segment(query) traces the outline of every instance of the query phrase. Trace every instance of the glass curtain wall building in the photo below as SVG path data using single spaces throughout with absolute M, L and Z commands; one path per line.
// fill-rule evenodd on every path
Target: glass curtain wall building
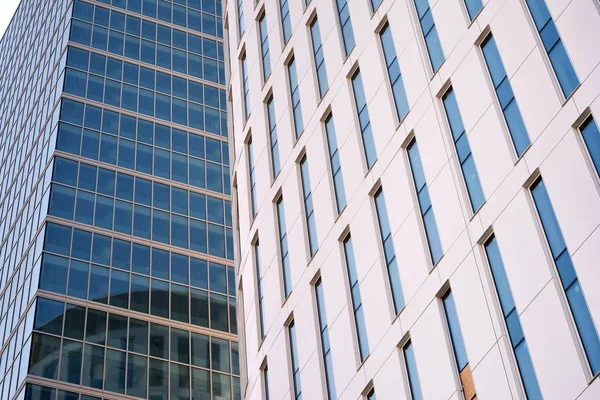
M 236 305 L 226 101 L 222 11 L 222 0 L 87 0 L 59 1 L 23 0 L 0 43 L 0 345 L 0 399 L 96 400 L 101 399 L 241 399 L 236 320 Z
M 560 2 L 545 0 L 223 0 L 225 47 L 232 62 L 226 65 L 232 156 L 232 182 L 241 361 L 241 394 L 244 399 L 466 399 L 596 399 L 600 390 L 600 309 L 598 261 L 600 245 L 600 84 L 600 52 L 594 50 L 600 33 L 600 8 L 595 0 Z

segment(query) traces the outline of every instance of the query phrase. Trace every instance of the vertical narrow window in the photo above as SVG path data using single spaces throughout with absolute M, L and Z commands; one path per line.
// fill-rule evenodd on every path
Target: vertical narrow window
M 376 398 L 375 389 L 373 388 L 368 392 L 367 396 L 367 400 L 376 400 Z
M 263 378 L 263 382 L 264 388 L 263 386 L 264 398 L 266 400 L 270 400 L 269 389 L 268 367 L 268 366 L 266 364 L 262 370 Z
M 279 236 L 281 260 L 283 272 L 284 286 L 284 291 L 286 298 L 288 297 L 291 292 L 292 286 L 291 278 L 290 261 L 288 255 L 288 250 L 286 226 L 283 198 L 281 195 L 277 201 L 277 213 Z
M 525 0 L 530 11 L 544 48 L 549 58 L 555 73 L 557 77 L 564 96 L 568 98 L 579 84 L 576 74 L 551 15 L 544 0 Z
M 356 265 L 353 248 L 352 239 L 350 235 L 348 235 L 343 242 L 346 265 L 353 309 L 354 318 L 359 351 L 361 362 L 365 360 L 370 351 L 367 338 L 366 327 L 358 278 Z
M 473 21 L 483 7 L 483 5 L 482 0 L 464 0 L 470 20 Z
M 333 114 L 329 114 L 325 121 L 325 128 L 328 147 L 330 164 L 333 180 L 334 190 L 336 198 L 336 205 L 338 214 L 346 207 L 346 200 L 343 180 L 340 159 L 335 130 L 333 118 Z
M 475 392 L 472 375 L 467 356 L 463 338 L 459 321 L 452 293 L 453 292 L 449 291 L 442 297 L 442 302 L 451 339 L 453 352 L 454 354 L 460 379 L 466 399 L 471 399 L 475 397 Z
M 402 77 L 400 67 L 395 48 L 389 23 L 386 23 L 379 34 L 383 50 L 386 66 L 391 87 L 398 119 L 398 121 L 402 121 L 408 112 L 408 104 Z
M 291 23 L 289 11 L 289 7 L 288 0 L 279 0 L 280 11 L 281 17 L 281 21 L 283 34 L 284 44 L 287 44 L 292 33 L 291 28 Z
M 299 363 L 297 345 L 295 323 L 293 320 L 288 327 L 290 350 L 290 356 L 292 371 L 292 377 L 294 389 L 294 398 L 298 400 L 302 399 Z
M 442 99 L 446 113 L 448 123 L 450 128 L 458 159 L 466 186 L 472 210 L 475 212 L 480 208 L 485 199 L 481 186 L 474 160 L 471 151 L 467 134 L 464 127 L 454 92 L 451 86 L 444 95 Z
M 311 35 L 313 50 L 313 54 L 317 77 L 320 98 L 322 99 L 324 95 L 328 89 L 328 82 L 325 64 L 324 60 L 324 56 L 318 20 L 316 16 L 312 22 L 310 26 Z
M 594 120 L 592 116 L 589 116 L 579 128 L 597 173 L 600 175 L 600 132 L 597 125 Z
M 249 83 L 247 65 L 247 59 L 245 51 L 241 58 L 242 68 L 243 91 L 244 99 L 244 113 L 246 120 L 250 113 L 249 89 Z
M 264 314 L 264 304 L 263 306 L 264 295 L 262 281 L 263 278 L 260 260 L 260 245 L 258 239 L 254 245 L 254 255 L 256 268 L 257 290 L 259 314 L 259 323 L 261 339 L 265 337 Z
M 382 188 L 379 188 L 374 196 L 377 216 L 379 224 L 379 229 L 387 268 L 395 314 L 398 314 L 405 304 L 401 284 L 399 270 L 395 253 L 392 234 L 390 227 L 384 195 Z
M 344 49 L 346 57 L 348 56 L 355 46 L 355 40 L 347 0 L 336 0 L 337 9 L 338 13 L 339 21 L 341 28 L 342 37 L 344 44 Z
M 352 77 L 352 83 L 356 108 L 358 115 L 363 145 L 368 168 L 370 169 L 376 160 L 377 156 L 375 146 L 374 139 L 371 126 L 366 97 L 365 94 L 360 70 L 357 70 Z
M 541 400 L 542 398 L 537 379 L 534 370 L 525 338 L 522 329 L 519 316 L 517 312 L 497 243 L 496 239 L 493 235 L 484 245 L 494 284 L 508 332 L 508 336 L 510 340 L 520 373 L 520 377 L 528 399 L 531 400 Z
M 374 12 L 378 9 L 381 4 L 383 0 L 370 0 L 371 5 L 372 7 L 372 11 Z
M 404 345 L 403 350 L 404 360 L 408 378 L 410 393 L 412 400 L 422 400 L 423 397 L 422 394 L 418 372 L 414 353 L 414 349 L 411 341 L 410 341 Z
M 541 178 L 531 187 L 533 197 L 542 226 L 564 290 L 586 355 L 593 375 L 597 374 L 600 370 L 600 341 L 575 270 L 558 222 L 543 182 Z
M 273 177 L 275 177 L 279 174 L 280 170 L 280 161 L 278 145 L 278 139 L 276 122 L 276 118 L 274 106 L 274 101 L 272 93 L 267 102 L 267 110 L 269 126 L 269 133 L 271 152 L 271 156 Z
M 304 129 L 301 107 L 300 98 L 300 93 L 295 61 L 294 57 L 288 62 L 288 75 L 291 98 L 293 113 L 295 135 L 297 139 L 302 133 Z
M 439 261 L 443 253 L 436 222 L 430 198 L 417 144 L 414 138 L 407 148 L 415 189 L 417 194 L 419 207 L 427 238 L 430 256 L 434 265 Z
M 333 400 L 337 399 L 333 371 L 332 356 L 330 348 L 330 344 L 325 306 L 325 302 L 322 281 L 320 277 L 315 285 L 316 299 L 319 323 L 321 343 L 327 390 L 327 396 L 329 400 Z
M 251 208 L 252 218 L 254 218 L 256 214 L 256 187 L 255 189 L 256 183 L 255 162 L 254 157 L 253 142 L 252 137 L 250 137 L 247 144 L 248 148 L 248 163 L 250 186 L 250 192 Z
M 244 0 L 237 0 L 238 21 L 238 27 L 240 40 L 243 35 L 245 31 L 244 15 L 244 11 L 243 6 Z
M 316 223 L 314 214 L 314 210 L 312 198 L 312 194 L 307 158 L 305 154 L 300 161 L 300 168 L 302 184 L 303 198 L 307 230 L 309 242 L 309 247 L 311 258 L 318 248 L 318 242 L 316 228 Z
M 263 76 L 265 83 L 271 74 L 270 54 L 269 50 L 268 31 L 266 16 L 266 13 L 263 13 L 259 20 L 259 26 L 261 45 L 261 51 L 263 74 Z
M 512 90 L 509 79 L 505 70 L 493 36 L 490 34 L 482 43 L 481 47 L 494 88 L 514 145 L 517 154 L 519 158 L 530 144 L 530 140 L 522 119 L 522 117 Z
M 415 3 L 420 24 L 425 41 L 431 65 L 434 73 L 437 71 L 444 60 L 444 55 L 439 38 L 428 0 L 414 0 Z

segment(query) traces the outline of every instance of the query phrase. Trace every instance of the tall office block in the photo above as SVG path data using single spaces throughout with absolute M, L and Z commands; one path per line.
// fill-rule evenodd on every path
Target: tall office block
M 92 400 L 103 399 L 240 399 L 240 386 L 236 321 L 236 297 L 233 251 L 221 0 L 158 1 L 154 0 L 23 0 L 0 44 L 0 238 L 0 340 L 0 399 Z
M 595 0 L 554 1 L 546 0 L 227 0 L 224 4 L 224 36 L 230 62 L 226 65 L 232 151 L 234 222 L 241 359 L 241 392 L 244 399 L 532 399 L 600 399 L 600 298 L 598 294 L 600 243 L 600 55 L 596 43 L 600 35 L 600 7 Z

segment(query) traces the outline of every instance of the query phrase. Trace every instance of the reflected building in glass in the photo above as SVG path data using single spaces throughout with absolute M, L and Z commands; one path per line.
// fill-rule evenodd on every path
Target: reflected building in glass
M 23 0 L 0 43 L 0 399 L 88 400 L 109 399 L 240 399 L 232 229 L 221 0 Z

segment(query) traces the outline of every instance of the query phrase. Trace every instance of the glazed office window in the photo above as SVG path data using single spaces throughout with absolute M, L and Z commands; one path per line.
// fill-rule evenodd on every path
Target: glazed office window
M 128 115 L 66 99 L 63 98 L 57 135 L 57 149 L 87 158 L 153 175 L 221 193 L 230 194 L 229 153 L 228 145 L 225 141 L 171 127 Z
M 394 308 L 394 313 L 398 314 L 405 306 L 403 295 L 398 265 L 395 252 L 392 233 L 390 228 L 386 205 L 384 196 L 383 189 L 379 188 L 374 196 L 376 212 L 379 225 L 379 230 L 386 264 Z
M 274 98 L 272 93 L 267 102 L 267 113 L 269 129 L 269 134 L 271 153 L 271 157 L 273 177 L 277 177 L 280 171 L 280 161 L 278 141 L 277 124 L 275 111 Z
M 384 0 L 370 0 L 371 5 L 372 9 L 373 12 L 377 11 L 377 10 L 383 1 Z
M 316 16 L 311 23 L 310 26 L 313 54 L 316 71 L 320 99 L 321 97 L 321 100 L 328 89 L 328 82 L 323 49 L 321 36 L 319 26 L 318 18 Z
M 501 308 L 503 317 L 518 367 L 520 373 L 520 377 L 528 399 L 531 400 L 541 400 L 542 396 L 531 359 L 526 340 L 523 333 L 519 316 L 513 298 L 508 280 L 495 236 L 492 236 L 484 245 L 494 284 Z
M 281 196 L 277 201 L 276 208 L 278 225 L 281 259 L 283 274 L 284 292 L 287 299 L 292 290 L 291 271 L 290 261 L 288 251 L 287 235 L 283 196 Z
M 64 73 L 64 92 L 70 94 L 160 119 L 223 136 L 227 136 L 226 123 L 226 111 L 227 105 L 224 90 L 215 87 L 136 65 L 92 52 L 68 49 L 67 66 Z
M 246 119 L 250 116 L 250 111 L 249 84 L 248 70 L 246 54 L 245 52 L 242 56 L 241 61 L 242 69 L 241 67 L 243 86 L 244 100 L 243 105 L 244 103 L 244 113 Z
M 253 144 L 252 137 L 250 137 L 247 144 L 248 152 L 248 165 L 249 173 L 250 191 L 251 213 L 253 219 L 256 215 L 257 210 L 256 209 L 257 202 L 256 195 L 256 174 L 255 169 L 254 148 Z
M 485 199 L 473 157 L 471 151 L 467 134 L 464 127 L 454 92 L 451 86 L 444 95 L 442 99 L 446 113 L 447 120 L 451 131 L 454 144 L 458 159 L 466 186 L 472 210 L 476 213 L 482 205 Z
M 279 0 L 280 15 L 283 35 L 284 44 L 288 44 L 287 43 L 292 34 L 291 19 L 289 12 L 289 7 L 288 0 Z
M 325 307 L 325 301 L 322 281 L 320 277 L 315 286 L 316 299 L 321 343 L 321 347 L 323 358 L 323 364 L 325 372 L 327 395 L 328 399 L 331 400 L 337 399 L 335 387 L 332 358 L 328 329 L 327 319 Z
M 434 73 L 438 70 L 445 58 L 441 45 L 435 24 L 429 4 L 429 0 L 414 0 L 421 28 L 425 41 L 431 65 Z
M 266 17 L 266 13 L 263 13 L 259 20 L 259 32 L 261 44 L 261 53 L 263 73 L 263 78 L 265 83 L 271 74 L 271 68 L 269 47 L 268 32 L 267 22 Z
M 591 369 L 594 375 L 600 371 L 600 341 L 574 267 L 557 219 L 543 181 L 540 177 L 530 188 L 544 232 L 559 276 L 580 338 Z
M 41 265 L 39 288 L 50 292 L 161 317 L 228 332 L 236 333 L 235 277 L 233 268 L 217 263 L 128 241 L 56 224 L 50 222 L 46 227 L 46 237 Z
M 222 41 L 188 32 L 162 24 L 129 15 L 125 15 L 115 10 L 110 10 L 98 5 L 94 7 L 98 10 L 97 15 L 106 15 L 96 19 L 92 17 L 94 6 L 86 2 L 76 1 L 73 8 L 73 18 L 71 22 L 70 39 L 74 42 L 89 46 L 134 60 L 180 72 L 225 85 L 224 53 Z M 91 14 L 82 10 L 83 3 L 92 9 Z M 200 32 L 200 22 L 194 24 Z M 207 18 L 215 18 L 204 13 Z M 111 21 L 110 26 L 108 22 L 109 14 Z
M 358 342 L 359 354 L 362 363 L 370 352 L 368 343 L 365 318 L 364 317 L 364 311 L 362 305 L 362 300 L 360 292 L 360 287 L 358 279 L 357 269 L 352 242 L 352 238 L 350 235 L 345 238 L 343 243 L 346 267 L 347 271 L 355 324 L 356 334 Z
M 410 341 L 403 346 L 403 356 L 407 373 L 410 392 L 411 400 L 422 400 L 423 398 L 417 366 L 414 353 L 414 347 Z
M 295 400 L 302 400 L 302 395 L 299 362 L 297 344 L 295 321 L 292 321 L 288 327 L 289 343 L 290 349 L 289 347 L 291 365 L 294 396 Z
M 427 241 L 431 259 L 434 265 L 439 261 L 443 254 L 443 251 L 440 240 L 436 222 L 431 202 L 419 152 L 416 140 L 414 138 L 407 148 L 413 181 L 417 196 L 420 211 L 427 238 Z
M 331 112 L 324 122 L 329 156 L 330 165 L 333 181 L 334 190 L 336 199 L 336 206 L 338 215 L 346 206 L 346 199 L 341 167 L 340 157 L 337 142 L 333 117 Z
M 510 82 L 505 70 L 493 36 L 490 34 L 481 45 L 481 47 L 494 88 L 514 145 L 517 155 L 520 157 L 531 142 L 522 119 L 520 111 L 513 93 Z
M 336 0 L 336 3 L 339 21 L 341 28 L 341 32 L 344 45 L 345 56 L 348 56 L 355 46 L 355 41 L 349 9 L 347 2 L 347 0 Z
M 597 173 L 600 175 L 600 132 L 596 123 L 593 117 L 589 116 L 579 128 L 585 144 Z
M 300 169 L 302 184 L 302 190 L 307 231 L 309 242 L 309 249 L 311 257 L 314 255 L 318 248 L 318 241 L 316 227 L 316 221 L 314 213 L 314 207 L 312 197 L 312 192 L 308 167 L 307 157 L 305 154 L 300 162 Z
M 376 400 L 376 396 L 374 388 L 373 388 L 368 392 L 367 396 L 367 400 Z
M 526 0 L 527 5 L 532 16 L 544 48 L 549 58 L 554 71 L 564 95 L 567 99 L 579 85 L 579 81 L 570 60 L 552 17 L 544 0 Z
M 473 21 L 479 13 L 483 7 L 483 5 L 482 0 L 464 0 L 465 4 L 470 20 Z
M 365 94 L 360 70 L 357 70 L 352 77 L 352 84 L 356 109 L 361 132 L 362 142 L 368 168 L 369 170 L 377 159 L 375 145 L 366 98 Z
M 231 215 L 231 202 L 201 194 L 88 164 L 57 157 L 54 167 L 50 196 L 49 214 L 62 218 L 151 240 L 223 258 L 233 259 L 233 239 Z
M 300 94 L 299 85 L 296 68 L 295 58 L 292 58 L 289 62 L 287 66 L 288 72 L 289 86 L 291 95 L 291 100 L 293 116 L 294 129 L 296 138 L 300 137 L 304 130 L 304 125 L 302 116 L 302 112 L 300 98 Z
M 408 112 L 409 108 L 404 85 L 401 73 L 400 67 L 395 48 L 389 23 L 386 23 L 379 34 L 383 50 L 388 76 L 392 91 L 398 121 L 402 121 Z
M 259 319 L 259 323 L 261 339 L 265 337 L 264 314 L 264 307 L 263 303 L 264 297 L 263 284 L 262 282 L 263 278 L 261 265 L 260 258 L 260 245 L 258 239 L 254 245 L 254 255 L 256 267 L 257 287 L 258 301 Z
M 244 1 L 242 0 L 237 0 L 238 23 L 238 32 L 240 40 L 243 35 L 245 31 L 244 12 Z
M 262 369 L 263 381 L 263 388 L 264 396 L 265 400 L 270 400 L 269 387 L 269 380 L 268 375 L 269 377 L 268 369 L 268 365 L 264 365 L 266 366 Z

